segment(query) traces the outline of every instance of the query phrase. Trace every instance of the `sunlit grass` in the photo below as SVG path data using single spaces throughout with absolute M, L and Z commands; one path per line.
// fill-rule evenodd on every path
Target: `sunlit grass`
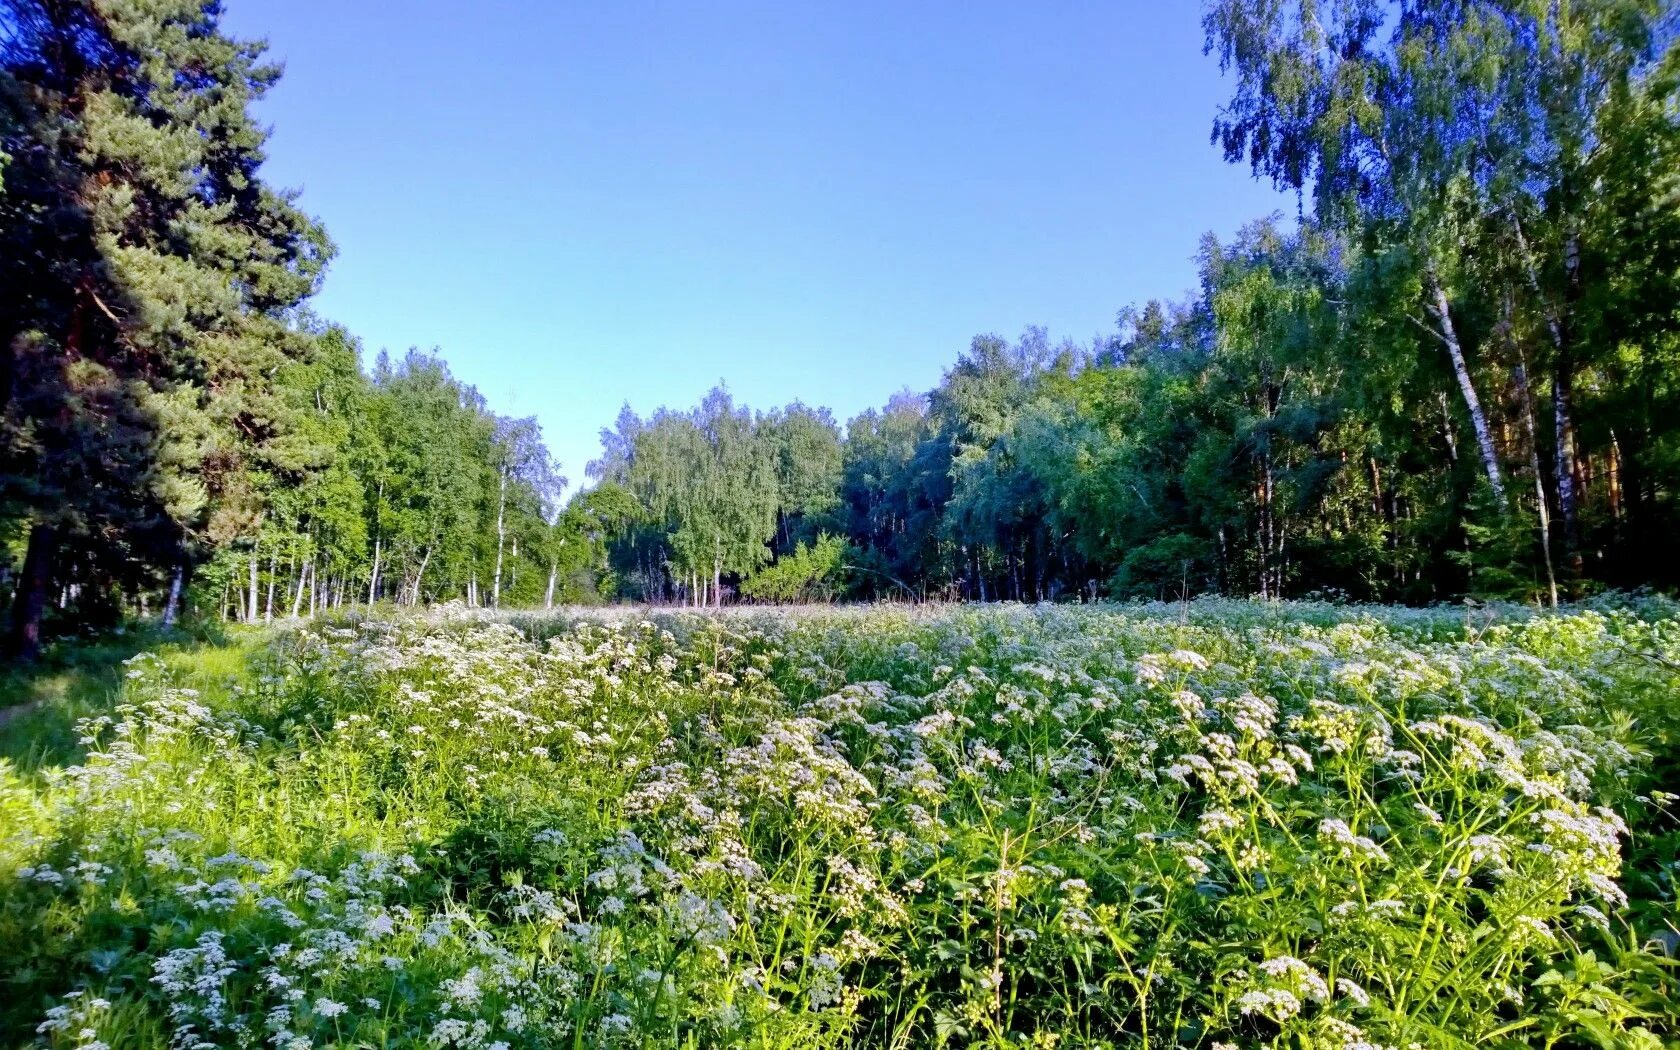
M 0 770 L 0 1017 L 8 1043 L 257 1046 L 1222 1046 L 1659 1045 L 1680 1019 L 1675 981 L 1674 826 L 1661 780 L 1674 770 L 1679 621 L 1659 602 L 1541 617 L 1530 612 L 1199 602 L 1140 607 L 951 607 L 686 615 L 434 616 L 307 625 L 129 660 L 114 708 L 109 683 L 58 686 L 53 710 L 80 715 L 85 764 L 58 771 L 40 750 L 22 773 Z

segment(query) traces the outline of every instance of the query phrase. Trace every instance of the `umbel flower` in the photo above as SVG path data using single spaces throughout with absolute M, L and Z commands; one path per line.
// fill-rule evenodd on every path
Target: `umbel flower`
M 1643 788 L 1671 681 L 1660 662 L 1603 658 L 1610 647 L 1680 655 L 1676 621 L 1584 613 L 1512 620 L 1472 639 L 1452 614 L 1199 601 L 1186 607 L 1000 607 L 503 622 L 465 612 L 304 626 L 273 637 L 232 690 L 187 689 L 162 659 L 133 660 L 116 710 L 84 724 L 87 760 L 35 785 L 0 769 L 0 805 L 30 822 L 2 845 L 0 950 L 32 962 L 28 1025 L 55 1045 L 102 1050 L 147 1025 L 184 1047 L 360 1045 L 501 1048 L 548 1045 L 846 1046 L 949 1041 L 1050 1047 L 1190 1018 L 1207 1045 L 1427 1046 L 1440 1031 L 1473 1043 L 1526 1027 L 1576 1040 L 1601 1027 L 1635 1047 L 1669 1022 L 1641 974 L 1661 969 L 1651 948 L 1630 944 L 1624 855 L 1641 830 L 1626 821 L 1667 804 Z M 1579 988 L 1652 1005 L 1587 1022 L 1571 1003 Z M 75 954 L 43 955 L 24 935 L 68 923 L 85 932 Z M 1610 697 L 1647 717 L 1594 718 Z

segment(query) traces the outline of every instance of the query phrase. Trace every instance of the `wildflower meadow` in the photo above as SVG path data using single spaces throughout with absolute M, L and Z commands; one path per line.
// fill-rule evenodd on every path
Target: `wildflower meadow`
M 0 1045 L 105 1050 L 145 1047 L 556 1047 L 1329 1047 L 1680 1046 L 1675 781 L 1680 745 L 1680 609 L 1652 599 L 1538 614 L 1520 608 L 1417 610 L 1211 600 L 1156 606 L 987 606 L 496 617 L 462 611 L 318 621 L 246 635 L 213 660 L 189 649 L 133 657 L 115 704 L 89 711 L 61 759 L 40 751 L 0 764 Z

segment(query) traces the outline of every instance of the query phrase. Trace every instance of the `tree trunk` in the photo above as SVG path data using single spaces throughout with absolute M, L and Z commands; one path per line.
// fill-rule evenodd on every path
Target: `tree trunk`
M 1512 372 L 1523 406 L 1525 427 L 1529 441 L 1529 453 L 1530 469 L 1534 476 L 1537 503 L 1538 529 L 1547 581 L 1550 607 L 1557 608 L 1559 599 L 1551 547 L 1551 527 L 1548 500 L 1544 484 L 1544 474 L 1539 457 L 1537 429 L 1535 424 L 1533 400 L 1524 365 L 1519 362 Z
M 1262 453 L 1261 482 L 1258 523 L 1259 571 L 1259 596 L 1263 601 L 1275 597 L 1271 590 L 1271 582 L 1275 536 L 1272 519 L 1273 503 L 1273 476 L 1270 456 L 1269 451 Z
M 377 596 L 382 548 L 380 535 L 376 534 L 376 540 L 369 585 L 369 592 L 368 603 L 371 607 L 377 599 Z
M 292 604 L 291 615 L 294 619 L 300 616 L 305 586 L 310 569 L 310 563 L 305 563 L 299 571 L 296 589 Z
M 254 546 L 249 563 L 249 583 L 248 604 L 246 620 L 250 623 L 254 623 L 258 620 L 259 612 L 259 555 Z
M 551 562 L 551 569 L 549 574 L 545 598 L 545 608 L 552 610 L 554 603 L 554 598 L 557 580 L 557 559 Z
M 1582 575 L 1577 489 L 1577 459 L 1574 438 L 1573 413 L 1573 362 L 1567 346 L 1561 346 L 1559 350 L 1554 372 L 1552 391 L 1554 418 L 1554 469 L 1563 537 L 1564 557 L 1570 576 L 1577 579 Z
M 1229 594 L 1229 575 L 1226 530 L 1222 524 L 1217 530 L 1217 539 L 1215 577 L 1215 583 L 1219 594 Z
M 264 613 L 264 622 L 271 622 L 273 618 L 274 604 L 277 576 L 277 552 L 271 554 L 268 586 L 266 590 Z
M 1485 474 L 1491 488 L 1502 509 L 1505 501 L 1505 493 L 1496 451 L 1489 426 L 1471 377 L 1463 350 L 1452 320 L 1450 306 L 1444 289 L 1432 271 L 1425 276 L 1430 297 L 1429 309 L 1437 323 L 1437 333 L 1446 346 L 1471 420 Z
M 173 626 L 177 619 L 184 582 L 184 565 L 177 563 L 172 573 L 168 596 L 162 618 L 162 625 L 167 628 Z
M 1623 517 L 1621 469 L 1622 465 L 1622 455 L 1620 445 L 1614 429 L 1609 432 L 1610 445 L 1609 452 L 1609 466 L 1607 476 L 1607 498 L 1612 521 L 1619 524 Z
M 414 606 L 419 605 L 420 601 L 423 577 L 431 555 L 431 550 L 429 547 L 423 555 L 422 560 L 415 575 L 409 605 Z
M 58 537 L 56 528 L 44 523 L 35 523 L 30 532 L 23 568 L 13 600 L 11 650 L 18 661 L 33 661 L 40 654 L 42 621 L 46 607 Z
M 496 557 L 492 585 L 491 606 L 499 608 L 502 575 L 503 571 L 503 553 L 505 538 L 505 496 L 507 480 L 507 474 L 505 470 L 500 474 L 499 485 L 498 510 L 496 526 L 497 534 Z
M 1438 398 L 1444 438 L 1448 446 L 1450 463 L 1456 465 L 1458 461 L 1458 444 L 1455 425 L 1451 414 L 1448 397 L 1445 392 L 1441 392 Z
M 1285 597 L 1283 593 L 1288 560 L 1287 519 L 1275 525 L 1276 540 L 1272 589 L 1274 600 L 1281 600 Z
M 1530 288 L 1542 307 L 1555 355 L 1552 391 L 1554 418 L 1554 479 L 1558 497 L 1565 559 L 1572 577 L 1581 575 L 1578 509 L 1578 466 L 1573 429 L 1573 358 L 1565 313 L 1554 302 L 1548 300 L 1541 285 L 1539 273 L 1521 224 L 1512 210 L 1513 227 L 1523 258 Z M 1579 274 L 1579 248 L 1577 239 L 1571 235 L 1565 243 L 1565 266 L 1568 283 L 1567 296 L 1572 298 L 1576 290 Z

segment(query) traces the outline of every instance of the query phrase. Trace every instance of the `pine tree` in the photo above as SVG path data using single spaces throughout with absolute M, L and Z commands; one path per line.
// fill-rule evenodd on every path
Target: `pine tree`
M 13 646 L 26 657 L 37 651 L 49 587 L 68 581 L 94 592 L 182 567 L 208 543 L 255 536 L 262 519 L 271 443 L 286 424 L 268 381 L 277 366 L 300 350 L 284 316 L 312 292 L 331 249 L 321 228 L 259 178 L 265 134 L 249 109 L 276 81 L 280 69 L 262 61 L 263 44 L 235 40 L 220 31 L 220 4 L 187 0 L 3 0 L 8 33 L 0 44 L 0 96 L 9 162 L 0 207 L 0 338 L 5 355 L 0 377 L 0 514 L 30 522 L 26 569 L 13 605 Z

